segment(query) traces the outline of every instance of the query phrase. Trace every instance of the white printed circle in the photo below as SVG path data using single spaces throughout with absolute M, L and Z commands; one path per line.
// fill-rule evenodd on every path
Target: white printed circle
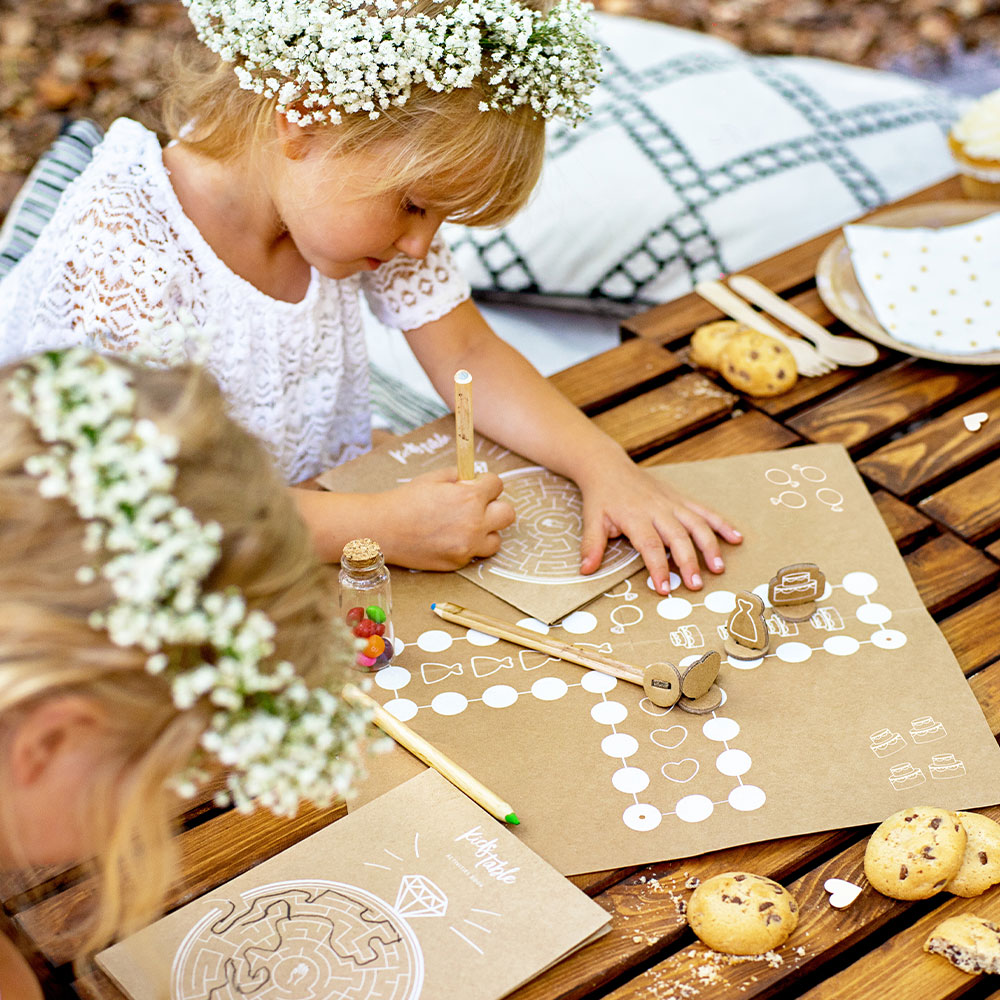
M 484 691 L 482 697 L 483 703 L 489 707 L 497 709 L 505 708 L 514 704 L 518 698 L 518 692 L 512 687 L 508 685 L 493 685 Z
M 581 680 L 581 686 L 590 693 L 597 694 L 607 693 L 616 687 L 617 683 L 617 679 L 612 676 L 596 670 L 590 670 L 584 674 Z
M 643 769 L 627 766 L 616 771 L 612 777 L 612 783 L 617 790 L 627 794 L 636 794 L 646 789 L 649 784 L 649 776 Z
M 851 655 L 857 651 L 860 645 L 858 641 L 851 636 L 843 635 L 831 636 L 824 640 L 823 645 L 824 650 L 833 655 L 840 656 L 844 656 Z
M 426 652 L 434 653 L 443 651 L 447 649 L 452 645 L 453 639 L 451 635 L 444 630 L 433 629 L 421 633 L 417 640 L 417 644 L 420 649 Z
M 391 665 L 376 671 L 374 678 L 376 684 L 386 690 L 398 690 L 406 686 L 412 678 L 409 670 L 397 665 Z
M 659 602 L 656 609 L 658 614 L 663 618 L 667 620 L 674 621 L 681 620 L 687 617 L 692 612 L 692 605 L 687 599 L 672 596 L 664 599 Z
M 538 633 L 544 635 L 548 634 L 550 630 L 550 626 L 533 617 L 528 617 L 520 620 L 516 623 L 519 627 L 527 629 Z
M 905 645 L 907 641 L 907 637 L 903 632 L 896 630 L 882 630 L 872 634 L 871 641 L 876 647 L 886 650 L 891 650 L 898 649 Z
M 662 819 L 661 811 L 653 806 L 643 803 L 638 803 L 630 806 L 623 812 L 622 819 L 626 826 L 637 832 L 648 832 L 658 827 Z
M 531 694 L 541 701 L 554 701 L 563 697 L 568 692 L 568 686 L 561 678 L 551 677 L 543 677 L 532 683 Z
M 415 717 L 418 711 L 418 706 L 411 699 L 400 698 L 393 699 L 385 703 L 384 708 L 394 717 L 402 722 L 406 722 Z
M 627 709 L 623 704 L 612 701 L 603 701 L 594 705 L 591 710 L 591 716 L 594 721 L 606 725 L 617 725 L 627 717 Z
M 639 744 L 635 738 L 627 734 L 621 733 L 611 733 L 601 741 L 601 749 L 607 755 L 614 758 L 628 758 L 637 752 Z
M 741 670 L 750 670 L 755 669 L 762 665 L 764 661 L 764 657 L 760 657 L 750 660 L 745 660 L 730 656 L 724 661 L 734 668 Z
M 753 588 L 752 593 L 758 596 L 762 599 L 765 608 L 769 608 L 772 607 L 768 594 L 769 592 L 769 584 L 765 583 Z
M 675 812 L 678 818 L 685 822 L 692 823 L 700 822 L 708 818 L 714 810 L 714 802 L 706 796 L 698 794 L 694 794 L 680 798 L 675 807 Z
M 856 596 L 869 596 L 877 590 L 878 584 L 876 578 L 867 572 L 855 571 L 845 575 L 842 581 L 842 585 L 847 592 Z
M 756 786 L 743 784 L 733 789 L 728 796 L 728 802 L 735 810 L 746 812 L 753 811 L 763 806 L 766 800 L 766 796 L 762 789 Z
M 804 662 L 810 659 L 813 650 L 803 642 L 785 642 L 778 646 L 775 652 L 778 658 L 787 663 L 799 663 Z
M 824 586 L 823 593 L 815 600 L 820 601 L 827 600 L 832 594 L 833 590 L 832 586 L 828 580 L 826 580 Z
M 728 749 L 717 755 L 716 766 L 720 773 L 732 777 L 736 777 L 744 774 L 751 768 L 751 758 L 745 751 L 737 749 Z
M 736 605 L 735 593 L 727 590 L 719 590 L 705 596 L 704 606 L 710 611 L 721 614 L 729 614 L 735 609 Z
M 868 603 L 863 605 L 858 609 L 856 617 L 864 624 L 873 625 L 881 625 L 892 619 L 892 613 L 890 609 L 884 605 L 877 603 Z
M 565 630 L 573 634 L 586 634 L 594 630 L 597 626 L 598 622 L 596 616 L 589 612 L 585 611 L 576 611 L 563 620 L 562 625 Z
M 466 635 L 467 640 L 473 645 L 479 647 L 485 647 L 493 645 L 499 641 L 496 637 L 479 631 L 474 629 L 468 629 Z
M 443 692 L 434 697 L 431 703 L 431 707 L 437 714 L 445 716 L 453 716 L 459 714 L 464 711 L 468 704 L 468 699 L 460 693 L 456 692 Z
M 734 720 L 727 717 L 716 717 L 706 721 L 702 727 L 702 731 L 706 738 L 718 742 L 727 742 L 735 738 L 740 733 L 740 725 Z

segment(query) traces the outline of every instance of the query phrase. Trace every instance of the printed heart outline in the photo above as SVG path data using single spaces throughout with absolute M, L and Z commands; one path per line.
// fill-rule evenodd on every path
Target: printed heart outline
M 653 743 L 663 749 L 668 750 L 672 750 L 678 748 L 686 739 L 688 735 L 688 730 L 683 726 L 678 724 L 665 729 L 659 729 L 653 730 L 650 734 L 650 738 Z M 656 738 L 656 734 L 661 733 L 670 733 L 675 730 L 680 730 L 683 735 L 675 742 L 669 744 L 662 742 Z
M 698 761 L 693 758 L 684 758 L 678 761 L 670 761 L 661 766 L 661 774 L 670 781 L 681 784 L 690 782 L 698 773 L 700 769 L 700 765 Z M 694 769 L 687 777 L 675 777 L 667 772 L 667 768 L 677 768 L 685 764 L 694 764 Z

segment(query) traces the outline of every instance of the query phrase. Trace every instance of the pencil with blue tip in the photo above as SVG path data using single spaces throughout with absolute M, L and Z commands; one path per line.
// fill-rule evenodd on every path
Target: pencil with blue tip
M 511 825 L 520 825 L 520 820 L 512 806 L 489 789 L 467 771 L 400 720 L 396 718 L 374 699 L 351 683 L 342 688 L 344 698 L 357 707 L 366 708 L 373 712 L 373 721 L 384 732 L 419 759 L 439 773 L 496 818 Z

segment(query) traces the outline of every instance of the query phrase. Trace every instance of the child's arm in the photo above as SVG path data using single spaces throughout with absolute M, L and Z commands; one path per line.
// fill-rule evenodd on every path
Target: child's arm
M 451 399 L 454 371 L 463 367 L 472 373 L 475 386 L 474 414 L 476 428 L 501 444 L 575 481 L 583 492 L 584 514 L 581 573 L 591 573 L 599 566 L 608 538 L 625 534 L 642 555 L 658 592 L 667 593 L 669 588 L 668 550 L 689 590 L 701 588 L 696 547 L 709 570 L 719 574 L 724 568 L 717 535 L 736 545 L 743 537 L 717 513 L 692 501 L 636 466 L 618 444 L 602 432 L 532 367 L 524 357 L 493 333 L 471 300 L 467 300 L 446 315 L 406 334 L 409 344 L 443 398 Z
M 500 532 L 515 520 L 512 505 L 499 499 L 503 486 L 497 475 L 478 476 L 473 482 L 458 482 L 455 468 L 423 474 L 394 489 L 375 494 L 340 494 L 294 487 L 292 491 L 300 513 L 309 527 L 317 551 L 324 561 L 338 561 L 346 541 L 359 537 L 375 537 L 389 563 L 416 569 L 448 571 L 460 568 L 474 558 L 492 555 L 500 548 Z

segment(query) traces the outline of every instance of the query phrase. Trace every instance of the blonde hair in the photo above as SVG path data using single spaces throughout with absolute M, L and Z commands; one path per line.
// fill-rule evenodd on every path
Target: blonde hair
M 331 154 L 365 152 L 378 155 L 381 168 L 371 179 L 372 193 L 430 187 L 437 193 L 433 206 L 453 221 L 475 226 L 497 226 L 507 221 L 525 205 L 540 176 L 544 153 L 545 125 L 527 105 L 510 113 L 497 110 L 479 111 L 479 105 L 488 95 L 479 77 L 474 86 L 445 93 L 434 92 L 424 83 L 415 88 L 404 105 L 388 109 L 372 120 L 365 113 L 345 114 L 341 123 L 309 126 L 308 131 L 329 141 Z M 278 100 L 241 89 L 232 66 L 200 47 L 178 57 L 176 80 L 165 97 L 164 120 L 169 136 L 210 158 L 225 161 L 276 144 L 275 119 Z M 450 4 L 417 0 L 410 13 L 434 13 Z M 524 4 L 541 10 L 548 5 L 540 1 Z
M 82 549 L 85 525 L 66 501 L 40 498 L 37 479 L 22 471 L 26 458 L 40 451 L 40 442 L 26 422 L 11 409 L 5 389 L 11 368 L 0 370 L 0 745 L 24 712 L 53 696 L 74 695 L 92 699 L 108 718 L 102 734 L 102 765 L 94 775 L 85 830 L 100 850 L 88 865 L 100 883 L 98 904 L 85 927 L 72 929 L 77 958 L 144 924 L 159 911 L 177 867 L 171 824 L 179 802 L 164 784 L 188 764 L 209 716 L 206 704 L 181 712 L 173 706 L 168 682 L 145 671 L 146 652 L 112 645 L 106 633 L 87 624 L 90 613 L 111 603 L 110 588 L 101 580 L 87 586 L 76 581 L 75 570 L 88 561 Z M 276 658 L 290 659 L 307 683 L 331 685 L 345 674 L 351 652 L 334 625 L 333 595 L 285 487 L 260 444 L 226 415 L 222 396 L 211 378 L 191 368 L 158 371 L 135 368 L 136 416 L 149 418 L 180 442 L 174 496 L 201 521 L 218 521 L 224 532 L 221 558 L 204 585 L 209 591 L 239 586 L 250 608 L 262 609 L 276 625 Z M 0 810 L 9 841 L 13 824 Z

